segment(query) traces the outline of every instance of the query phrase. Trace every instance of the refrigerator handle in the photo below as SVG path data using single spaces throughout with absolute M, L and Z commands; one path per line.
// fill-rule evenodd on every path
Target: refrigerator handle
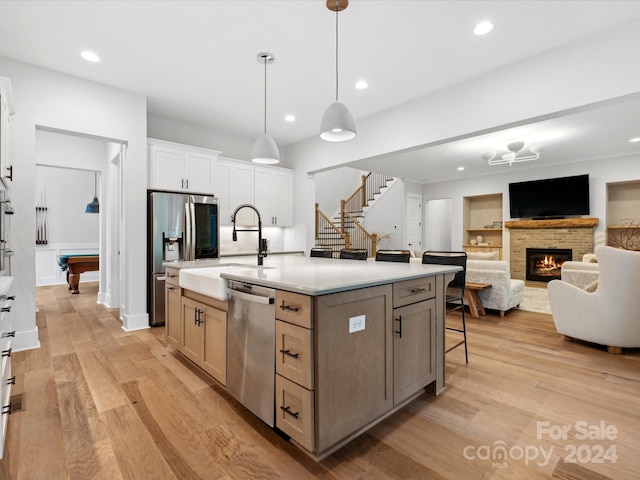
M 190 261 L 194 259 L 192 249 L 193 251 L 192 226 L 192 220 L 191 201 L 187 201 L 185 204 L 185 237 L 184 254 L 185 260 Z

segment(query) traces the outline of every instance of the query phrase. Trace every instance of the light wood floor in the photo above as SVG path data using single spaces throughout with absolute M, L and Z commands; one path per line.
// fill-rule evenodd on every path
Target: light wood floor
M 584 344 L 566 342 L 556 333 L 550 315 L 518 311 L 474 319 L 468 316 L 469 366 L 465 365 L 461 347 L 447 354 L 447 389 L 439 398 L 424 395 L 320 463 L 311 460 L 246 411 L 213 382 L 164 344 L 161 328 L 128 333 L 121 329 L 116 313 L 96 304 L 97 284 L 82 283 L 79 295 L 70 295 L 64 286 L 37 288 L 41 349 L 15 353 L 12 358 L 17 381 L 13 393 L 24 393 L 24 410 L 10 415 L 5 458 L 0 461 L 0 478 L 13 480 L 100 479 L 246 479 L 250 478 L 395 479 L 636 479 L 640 470 L 640 353 L 633 350 L 617 356 Z M 577 422 L 618 430 L 607 439 L 583 440 Z M 549 433 L 571 426 L 565 438 L 551 439 Z M 501 447 L 506 448 L 507 456 L 496 460 L 487 459 Z M 538 432 L 538 422 L 547 422 L 548 430 Z M 539 456 L 527 461 L 521 452 Z M 552 453 L 545 463 L 541 451 Z M 563 462 L 572 455 L 579 463 Z

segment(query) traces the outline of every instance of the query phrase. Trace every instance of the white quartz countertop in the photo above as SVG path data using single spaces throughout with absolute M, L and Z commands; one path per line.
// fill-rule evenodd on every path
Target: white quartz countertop
M 203 262 L 180 262 L 180 286 L 210 296 L 224 300 L 227 298 L 225 280 L 231 280 L 309 295 L 321 295 L 446 273 L 454 273 L 461 268 L 456 266 L 432 265 L 423 265 L 418 258 L 408 264 L 403 263 L 314 258 L 299 255 L 291 256 L 282 255 L 264 258 L 264 267 L 257 266 L 257 259 L 248 257 L 233 257 Z M 193 269 L 192 263 L 198 264 Z

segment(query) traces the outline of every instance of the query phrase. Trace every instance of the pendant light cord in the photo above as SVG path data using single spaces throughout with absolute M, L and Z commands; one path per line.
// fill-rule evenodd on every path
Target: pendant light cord
M 335 60 L 336 58 L 336 103 L 338 100 L 339 83 L 338 78 L 339 78 L 338 71 L 338 64 L 339 66 L 338 57 L 338 45 L 339 41 L 338 30 L 338 20 L 339 4 L 339 0 L 335 0 L 336 8 L 336 27 L 335 31 L 336 39 L 335 43 L 336 47 Z
M 265 56 L 263 57 L 264 63 L 264 133 L 266 136 L 267 130 L 267 57 Z

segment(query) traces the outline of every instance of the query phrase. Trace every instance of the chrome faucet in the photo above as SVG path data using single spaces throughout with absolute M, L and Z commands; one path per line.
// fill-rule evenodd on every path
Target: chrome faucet
M 233 242 L 237 241 L 237 231 L 245 232 L 249 231 L 258 232 L 258 252 L 257 263 L 259 266 L 263 265 L 263 258 L 267 256 L 266 239 L 262 239 L 262 223 L 260 214 L 256 207 L 250 204 L 242 204 L 236 208 L 231 217 L 233 225 L 232 238 Z M 258 229 L 236 229 L 236 214 L 243 208 L 250 208 L 256 212 L 258 219 Z

